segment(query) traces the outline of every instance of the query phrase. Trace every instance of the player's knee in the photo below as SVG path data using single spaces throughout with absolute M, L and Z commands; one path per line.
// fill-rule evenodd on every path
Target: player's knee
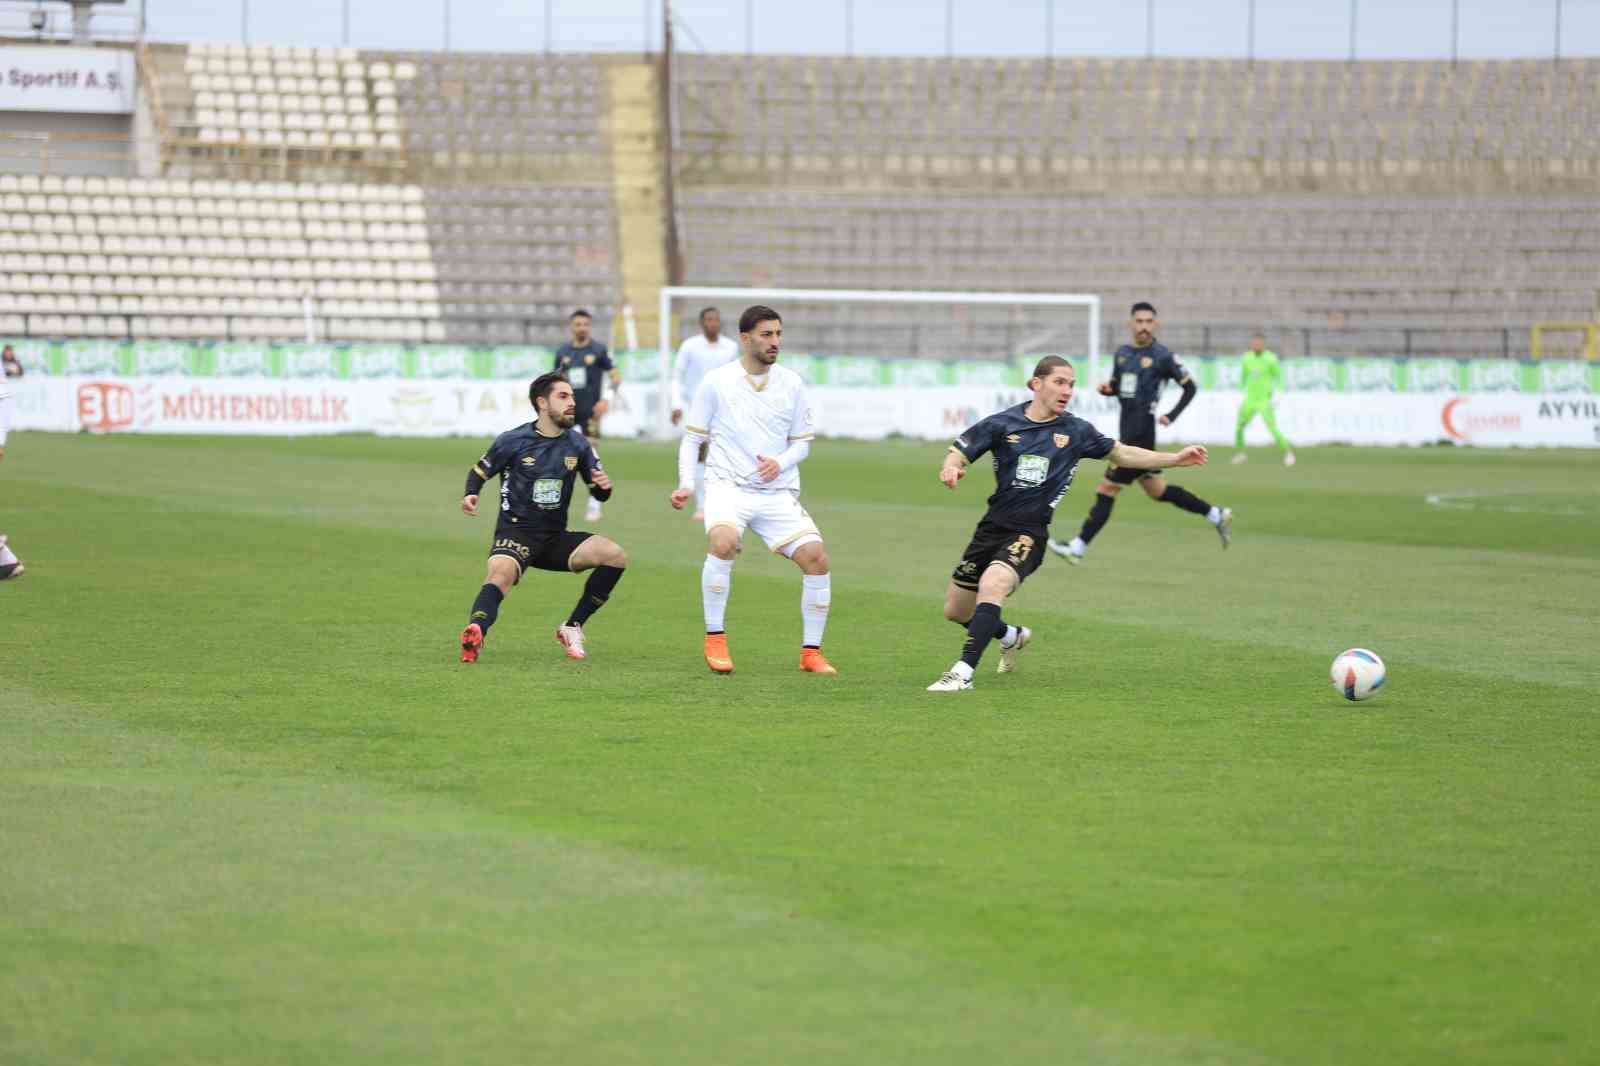
M 724 560 L 732 560 L 737 553 L 738 541 L 737 536 L 732 529 L 724 527 L 717 527 L 708 534 L 708 550 L 711 555 Z
M 1155 500 L 1159 500 L 1164 496 L 1168 486 L 1164 479 L 1146 479 L 1140 483 L 1142 488 L 1149 497 Z
M 1099 485 L 1097 489 L 1098 494 L 1107 497 L 1114 498 L 1120 493 L 1122 486 L 1114 482 L 1107 480 L 1103 480 Z
M 625 568 L 628 562 L 625 550 L 619 544 L 606 539 L 601 546 L 599 565 L 609 566 L 620 569 Z
M 826 552 L 821 544 L 812 544 L 804 547 L 795 553 L 794 560 L 804 574 L 811 576 L 819 576 L 829 573 L 830 562 Z

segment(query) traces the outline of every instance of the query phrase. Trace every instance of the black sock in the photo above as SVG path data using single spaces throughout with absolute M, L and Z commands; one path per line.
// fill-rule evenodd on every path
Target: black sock
M 1080 530 L 1079 537 L 1086 544 L 1092 541 L 1109 519 L 1116 497 L 1097 492 L 1095 501 Z
M 605 604 L 614 588 L 624 573 L 624 568 L 609 566 L 599 566 L 594 569 L 586 583 L 583 593 L 568 619 L 567 624 L 581 627 L 593 613 Z
M 1181 487 L 1169 484 L 1160 498 L 1160 502 L 1170 503 L 1188 512 L 1207 516 L 1212 506 Z
M 487 583 L 482 586 L 474 602 L 468 624 L 477 623 L 485 636 L 496 619 L 504 594 L 497 586 L 491 583 Z
M 9 578 L 16 570 L 21 563 L 8 564 L 0 565 L 0 579 Z
M 995 635 L 997 639 L 1002 639 L 1010 625 L 1002 618 L 997 619 L 997 626 Z M 964 621 L 950 620 L 955 624 L 959 626 L 965 630 L 971 622 L 970 618 Z
M 968 637 L 963 648 L 961 660 L 971 667 L 976 668 L 988 644 L 996 636 L 1000 626 L 1000 608 L 997 604 L 979 603 L 967 627 Z

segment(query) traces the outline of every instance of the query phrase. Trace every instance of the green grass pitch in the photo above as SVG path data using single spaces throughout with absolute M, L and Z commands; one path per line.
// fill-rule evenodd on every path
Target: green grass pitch
M 970 694 L 923 693 L 958 652 L 961 634 L 939 614 L 944 585 L 993 481 L 982 463 L 954 495 L 936 485 L 940 444 L 820 442 L 804 469 L 807 505 L 827 536 L 836 579 L 826 648 L 841 677 L 798 673 L 799 574 L 755 545 L 735 570 L 729 625 L 738 674 L 714 679 L 699 657 L 701 532 L 669 507 L 671 447 L 606 441 L 601 449 L 620 488 L 601 525 L 633 561 L 612 603 L 589 624 L 590 661 L 566 662 L 551 634 L 579 593 L 579 579 L 535 572 L 509 597 L 479 665 L 457 664 L 455 640 L 480 581 L 491 524 L 455 509 L 477 441 L 100 438 L 18 434 L 0 468 L 0 521 L 30 572 L 0 589 L 0 1063 L 24 1064 L 663 1063 L 1507 1064 L 1600 1062 L 1600 454 L 1308 448 L 1290 471 L 1259 450 L 1251 464 L 1180 472 L 1172 479 L 1239 514 L 1231 551 L 1200 520 L 1127 491 L 1082 570 L 1051 558 L 1006 609 L 1037 634 L 1013 676 L 995 677 L 992 649 Z M 1384 655 L 1390 680 L 1374 702 L 1348 705 L 1327 684 L 1330 658 L 1352 644 Z M 1100 465 L 1085 463 L 1057 526 L 1070 531 L 1087 510 Z

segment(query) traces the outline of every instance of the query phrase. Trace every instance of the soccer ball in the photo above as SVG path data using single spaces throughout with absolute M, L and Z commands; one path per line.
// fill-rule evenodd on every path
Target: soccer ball
M 1352 648 L 1339 654 L 1332 663 L 1330 677 L 1333 687 L 1349 701 L 1364 700 L 1376 695 L 1386 679 L 1386 670 L 1383 662 L 1373 651 L 1359 648 Z

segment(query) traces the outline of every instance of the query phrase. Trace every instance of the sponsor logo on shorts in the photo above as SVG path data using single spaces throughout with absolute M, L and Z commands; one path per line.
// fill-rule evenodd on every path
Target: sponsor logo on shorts
M 507 538 L 497 538 L 493 544 L 493 552 L 508 552 L 514 555 L 521 561 L 526 561 L 530 553 L 529 547 L 513 539 Z

